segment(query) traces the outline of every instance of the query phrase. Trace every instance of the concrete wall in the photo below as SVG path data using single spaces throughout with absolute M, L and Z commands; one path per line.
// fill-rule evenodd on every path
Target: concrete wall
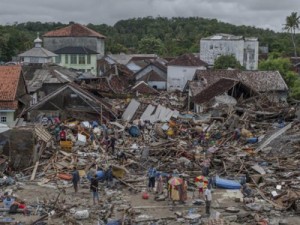
M 168 66 L 167 69 L 167 90 L 170 91 L 178 90 L 183 91 L 184 88 L 187 82 L 192 80 L 197 69 L 204 70 L 207 68 L 203 67 L 193 67 L 175 66 Z
M 76 47 L 85 47 L 90 49 L 99 53 L 96 58 L 100 59 L 105 53 L 105 44 L 104 39 L 102 39 L 94 37 L 44 37 L 43 39 L 44 47 L 50 51 L 54 52 L 55 51 L 62 48 L 71 46 Z
M 8 125 L 9 127 L 13 127 L 15 124 L 15 111 L 13 110 L 0 110 L 0 117 L 4 117 L 5 115 L 6 119 L 6 122 L 1 122 L 0 120 L 0 124 L 1 123 Z
M 210 65 L 213 65 L 215 60 L 220 56 L 223 55 L 234 55 L 239 62 L 243 65 L 244 49 L 244 40 L 201 40 L 200 43 L 200 59 L 206 62 Z
M 38 63 L 42 64 L 47 63 L 52 63 L 53 61 L 53 59 L 52 58 L 48 58 L 32 57 L 24 57 L 22 60 L 22 62 L 26 63 L 24 64 L 31 63 Z
M 167 82 L 161 81 L 149 81 L 148 84 L 150 86 L 157 89 L 158 90 L 166 90 L 167 86 Z
M 258 68 L 258 63 L 259 49 L 259 45 L 258 41 L 245 41 L 244 46 L 244 60 L 243 64 L 247 70 L 257 70 Z
M 61 63 L 60 61 L 59 65 L 67 68 L 72 68 L 77 70 L 81 70 L 85 72 L 87 72 L 89 71 L 96 76 L 97 74 L 97 55 L 90 55 L 91 59 L 91 63 L 89 64 L 87 64 L 87 55 L 85 55 L 85 64 L 79 64 L 79 55 L 77 55 L 77 64 L 71 64 L 71 56 L 70 54 L 66 55 L 67 54 L 62 54 L 60 55 L 61 59 Z M 66 57 L 68 57 L 68 60 L 66 60 Z
M 208 63 L 209 65 L 213 65 L 215 60 L 222 55 L 234 55 L 239 62 L 248 70 L 257 70 L 258 66 L 258 55 L 259 51 L 258 46 L 259 45 L 258 41 L 253 40 L 249 41 L 239 40 L 200 40 L 200 58 L 204 61 Z

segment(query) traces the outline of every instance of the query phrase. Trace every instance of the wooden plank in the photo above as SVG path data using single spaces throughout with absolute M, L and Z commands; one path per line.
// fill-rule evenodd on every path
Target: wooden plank
M 39 161 L 36 162 L 36 163 L 33 171 L 30 179 L 31 181 L 35 179 L 35 174 L 36 176 L 37 169 L 39 165 Z
M 272 141 L 284 133 L 292 127 L 292 123 L 289 123 L 289 124 L 279 130 L 272 135 L 264 141 L 263 142 L 255 151 L 256 153 L 258 152 L 269 145 Z

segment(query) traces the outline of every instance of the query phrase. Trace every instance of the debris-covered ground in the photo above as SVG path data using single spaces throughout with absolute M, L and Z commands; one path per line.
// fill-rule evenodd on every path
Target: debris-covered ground
M 186 112 L 185 97 L 179 94 L 164 93 L 155 97 L 142 97 L 130 101 L 116 99 L 112 100 L 114 107 L 123 113 L 121 118 L 115 121 L 86 121 L 73 118 L 62 122 L 57 117 L 44 117 L 38 123 L 15 129 L 27 135 L 31 132 L 34 136 L 21 148 L 21 137 L 14 141 L 11 137 L 18 138 L 12 129 L 9 134 L 1 134 L 2 145 L 1 172 L 2 199 L 5 204 L 7 196 L 18 202 L 25 202 L 26 210 L 18 209 L 13 215 L 4 204 L 0 210 L 3 216 L 0 220 L 12 223 L 20 220 L 20 224 L 264 224 L 299 224 L 300 190 L 299 168 L 300 126 L 296 116 L 296 108 L 285 105 L 271 105 L 257 101 L 240 101 L 236 106 L 218 105 L 197 116 Z M 156 169 L 156 184 L 163 184 L 162 193 L 155 193 L 161 189 L 148 190 L 148 171 L 151 167 Z M 99 190 L 100 202 L 94 203 L 90 189 L 90 179 L 96 174 L 99 181 Z M 198 191 L 203 185 L 204 191 L 208 185 L 212 187 L 211 215 L 206 214 L 205 196 Z M 169 196 L 169 190 L 179 191 L 184 180 L 187 184 L 186 196 L 180 195 L 180 201 Z M 79 190 L 75 193 L 72 182 L 75 166 L 80 175 Z M 30 154 L 29 142 L 33 143 L 32 157 L 22 157 L 22 151 Z M 179 184 L 169 183 L 173 177 Z

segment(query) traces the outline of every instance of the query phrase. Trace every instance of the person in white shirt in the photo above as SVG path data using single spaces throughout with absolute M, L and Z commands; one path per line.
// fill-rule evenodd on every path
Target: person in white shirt
M 212 198 L 211 190 L 211 186 L 209 185 L 205 191 L 204 195 L 205 194 L 206 210 L 206 214 L 209 215 L 210 215 L 210 210 Z

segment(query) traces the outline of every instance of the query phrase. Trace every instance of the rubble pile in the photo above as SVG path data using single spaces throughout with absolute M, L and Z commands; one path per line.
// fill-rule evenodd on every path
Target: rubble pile
M 114 99 L 112 105 L 123 113 L 117 121 L 85 121 L 74 118 L 62 121 L 55 117 L 44 117 L 41 122 L 33 125 L 36 143 L 31 166 L 21 170 L 14 171 L 13 164 L 6 159 L 8 166 L 1 171 L 17 183 L 1 184 L 4 189 L 12 186 L 16 195 L 28 186 L 47 189 L 50 193 L 26 201 L 32 217 L 37 216 L 33 224 L 47 220 L 49 224 L 58 224 L 58 220 L 71 224 L 146 224 L 209 224 L 278 224 L 287 216 L 293 216 L 298 212 L 300 204 L 299 152 L 300 140 L 300 124 L 295 118 L 295 108 L 284 105 L 271 105 L 252 99 L 252 101 L 240 99 L 236 106 L 220 105 L 208 109 L 199 116 L 185 112 L 185 96 L 163 93 L 159 97 L 141 96 L 130 101 Z M 174 177 L 178 176 L 187 181 L 188 196 L 185 204 L 169 201 L 167 185 L 170 174 Z M 209 218 L 204 213 L 205 203 L 204 199 L 198 196 L 198 187 L 194 179 L 202 174 L 213 188 L 212 212 Z M 148 169 L 154 167 L 164 179 L 164 192 L 160 194 L 147 192 Z M 91 197 L 89 191 L 90 180 L 95 172 L 100 181 L 100 205 L 90 205 Z M 76 166 L 81 178 L 79 190 L 87 190 L 72 195 L 72 172 Z M 112 171 L 113 179 L 107 180 L 108 169 Z M 156 216 L 151 215 L 151 210 L 159 210 L 160 214 Z M 65 139 L 60 138 L 62 130 L 65 134 Z M 110 146 L 113 139 L 114 147 Z

